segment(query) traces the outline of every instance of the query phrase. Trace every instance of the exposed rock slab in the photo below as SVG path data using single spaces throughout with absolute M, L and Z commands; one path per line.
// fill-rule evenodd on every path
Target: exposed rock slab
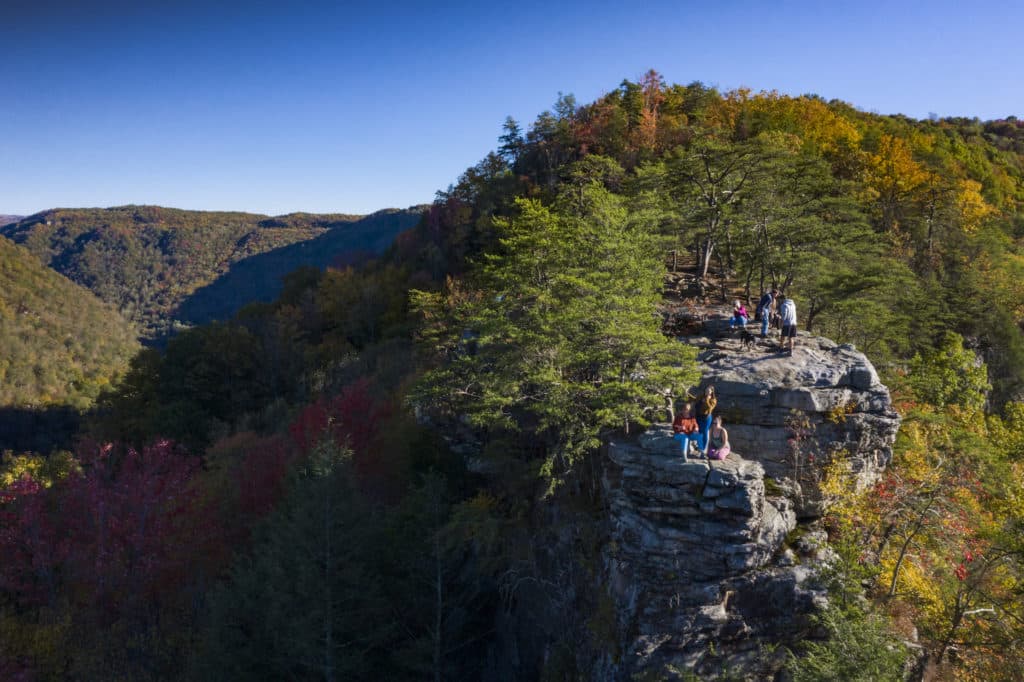
M 892 406 L 889 392 L 866 357 L 851 345 L 838 345 L 824 338 L 800 335 L 792 358 L 762 343 L 744 350 L 736 340 L 710 344 L 697 356 L 702 365 L 702 387 L 712 383 L 718 392 L 718 414 L 722 415 L 733 448 L 760 462 L 769 477 L 796 479 L 804 493 L 795 500 L 799 516 L 817 516 L 823 509 L 818 485 L 824 463 L 835 457 L 842 457 L 861 486 L 873 482 L 889 462 L 900 420 Z
M 656 426 L 633 442 L 610 443 L 604 482 L 613 529 L 605 551 L 606 583 L 629 641 L 621 675 L 624 679 L 638 671 L 659 672 L 667 663 L 707 674 L 726 666 L 746 670 L 756 667 L 760 643 L 783 641 L 806 626 L 806 617 L 824 602 L 823 592 L 813 586 L 813 571 L 797 564 L 792 551 L 781 551 L 785 538 L 797 525 L 793 505 L 786 497 L 766 495 L 763 465 L 735 454 L 722 461 L 686 460 L 667 426 Z

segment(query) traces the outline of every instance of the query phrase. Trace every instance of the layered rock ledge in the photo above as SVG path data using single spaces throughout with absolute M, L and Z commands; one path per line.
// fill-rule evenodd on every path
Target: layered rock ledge
M 827 604 L 827 593 L 818 581 L 819 569 L 831 559 L 826 536 L 814 521 L 826 506 L 819 487 L 827 465 L 835 462 L 861 485 L 872 483 L 889 462 L 900 420 L 893 408 L 888 391 L 865 356 L 853 347 L 801 333 L 793 357 L 780 352 L 775 343 L 762 341 L 747 346 L 720 328 L 713 336 L 681 337 L 700 348 L 701 386 L 715 385 L 718 395 L 717 413 L 723 417 L 733 451 L 724 462 L 686 459 L 667 425 L 656 425 L 637 438 L 608 443 L 603 482 L 611 526 L 604 552 L 604 586 L 614 601 L 624 645 L 621 664 L 605 678 L 629 680 L 638 674 L 673 680 L 673 671 L 688 670 L 703 678 L 773 679 L 782 664 L 783 644 L 792 644 L 811 633 L 810 616 Z
M 611 538 L 605 549 L 606 587 L 614 600 L 628 643 L 622 675 L 648 670 L 658 674 L 669 666 L 685 667 L 705 676 L 726 668 L 749 671 L 759 666 L 761 644 L 783 642 L 807 627 L 807 617 L 824 603 L 824 593 L 813 585 L 814 570 L 800 564 L 782 547 L 787 536 L 797 525 L 793 503 L 783 495 L 767 493 L 762 464 L 733 454 L 723 461 L 686 460 L 667 426 L 656 426 L 635 441 L 610 443 L 604 481 L 612 524 Z
M 889 462 L 900 420 L 892 405 L 888 390 L 867 358 L 851 345 L 838 345 L 828 339 L 800 334 L 793 357 L 778 352 L 774 344 L 759 343 L 745 349 L 735 340 L 707 342 L 698 357 L 702 370 L 701 386 L 714 385 L 718 394 L 718 414 L 722 415 L 733 448 L 762 464 L 767 475 L 781 481 L 786 479 L 800 483 L 795 495 L 798 516 L 818 516 L 823 508 L 818 484 L 825 464 L 841 457 L 860 486 L 872 483 Z

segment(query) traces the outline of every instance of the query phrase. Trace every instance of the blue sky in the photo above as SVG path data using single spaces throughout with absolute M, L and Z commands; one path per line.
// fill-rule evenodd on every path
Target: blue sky
M 155 204 L 193 209 L 240 210 L 274 214 L 296 211 L 365 213 L 384 207 L 425 203 L 494 147 L 506 114 L 528 123 L 565 91 L 585 103 L 654 67 L 670 82 L 700 81 L 726 90 L 742 86 L 843 99 L 862 109 L 924 118 L 932 113 L 989 119 L 1024 114 L 1023 4 L 986 2 L 621 2 L 419 3 L 294 1 L 290 2 L 3 0 L 0 9 L 0 213 L 26 214 L 53 207 Z

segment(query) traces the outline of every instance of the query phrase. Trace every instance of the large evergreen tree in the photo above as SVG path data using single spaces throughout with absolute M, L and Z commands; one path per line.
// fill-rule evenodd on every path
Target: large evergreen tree
M 499 249 L 484 256 L 469 292 L 452 284 L 444 294 L 414 292 L 414 304 L 426 318 L 425 336 L 447 354 L 444 364 L 427 374 L 412 395 L 416 404 L 467 416 L 476 426 L 526 431 L 543 445 L 543 475 L 555 478 L 585 452 L 599 446 L 602 431 L 646 422 L 662 413 L 672 395 L 679 395 L 696 379 L 692 351 L 662 335 L 657 310 L 664 271 L 652 226 L 634 220 L 622 201 L 595 179 L 569 187 L 550 207 L 530 198 L 517 201 L 518 216 L 499 222 Z

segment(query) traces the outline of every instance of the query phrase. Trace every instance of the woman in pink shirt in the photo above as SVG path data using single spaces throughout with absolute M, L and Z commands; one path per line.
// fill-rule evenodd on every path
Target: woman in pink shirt
M 730 327 L 740 326 L 740 327 L 745 329 L 748 319 L 748 314 L 744 305 L 739 300 L 735 300 L 733 308 L 733 315 L 730 321 Z

